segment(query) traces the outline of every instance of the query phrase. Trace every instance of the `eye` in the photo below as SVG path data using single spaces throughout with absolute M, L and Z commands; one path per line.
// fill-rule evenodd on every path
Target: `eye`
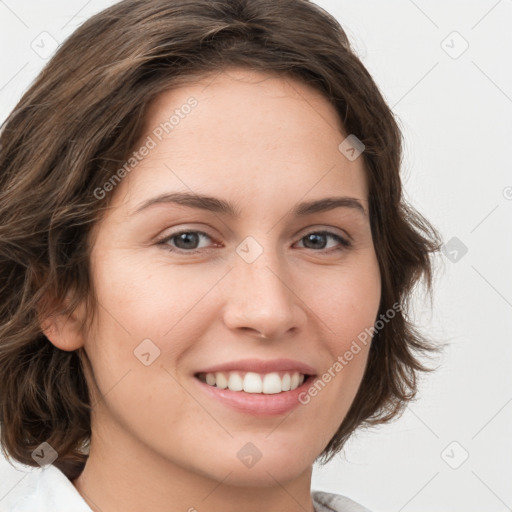
M 309 246 L 305 248 L 321 249 L 325 249 L 326 239 L 330 238 L 338 243 L 341 247 L 334 248 L 334 250 L 342 250 L 351 246 L 351 243 L 347 240 L 339 235 L 328 231 L 316 231 L 308 234 L 301 238 L 300 242 L 306 241 Z
M 181 231 L 170 235 L 162 239 L 157 242 L 158 245 L 165 245 L 172 252 L 185 252 L 189 254 L 200 252 L 201 248 L 196 248 L 196 246 L 199 242 L 201 237 L 203 237 L 212 240 L 210 236 L 203 232 L 199 231 L 190 230 L 188 231 Z M 169 245 L 167 243 L 173 241 L 177 242 L 175 247 Z
M 184 230 L 172 234 L 158 241 L 156 245 L 161 245 L 170 251 L 179 253 L 194 254 L 202 251 L 205 247 L 198 247 L 202 238 L 205 239 L 214 240 L 209 235 L 201 231 L 191 230 Z M 302 237 L 299 242 L 303 242 L 306 249 L 312 249 L 316 252 L 325 251 L 323 252 L 340 251 L 351 247 L 351 243 L 341 236 L 335 233 L 327 231 L 314 231 Z M 328 238 L 335 241 L 334 247 L 326 248 Z

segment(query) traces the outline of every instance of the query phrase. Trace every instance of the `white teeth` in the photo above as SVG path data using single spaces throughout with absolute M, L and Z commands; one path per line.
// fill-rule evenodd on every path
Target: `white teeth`
M 252 372 L 248 372 L 245 376 L 243 382 L 243 391 L 250 393 L 262 393 L 262 384 L 261 377 L 257 374 Z
M 238 372 L 217 372 L 215 373 L 207 373 L 203 379 L 208 385 L 217 387 L 223 389 L 227 388 L 232 391 L 243 391 L 247 393 L 252 393 L 275 394 L 285 391 L 293 390 L 302 385 L 305 379 L 305 375 L 297 372 L 283 374 L 282 378 L 277 371 L 262 375 L 254 372 L 248 372 L 243 376 Z
M 263 382 L 263 394 L 274 394 L 278 393 L 282 391 L 282 383 L 281 379 L 277 373 L 271 373 L 265 375 Z
M 296 371 L 291 377 L 291 388 L 292 390 L 298 387 L 299 383 L 299 375 Z
M 284 391 L 286 391 L 290 390 L 291 386 L 291 379 L 290 374 L 287 373 L 283 376 L 282 381 L 282 390 Z
M 216 381 L 212 384 L 206 382 L 211 385 L 215 385 L 218 387 L 222 389 L 226 389 L 228 386 L 228 382 L 223 373 L 217 372 L 214 376 L 215 380 Z M 208 375 L 212 375 L 214 374 L 207 374 L 207 382 L 208 380 Z
M 228 388 L 232 391 L 242 391 L 243 389 L 243 381 L 241 377 L 238 373 L 234 372 L 230 372 L 228 382 Z

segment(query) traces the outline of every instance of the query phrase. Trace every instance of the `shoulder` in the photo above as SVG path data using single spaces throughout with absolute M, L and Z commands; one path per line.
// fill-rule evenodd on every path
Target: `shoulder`
M 311 494 L 314 506 L 316 512 L 371 512 L 371 511 L 347 497 L 321 491 L 312 491 Z
M 72 510 L 76 512 L 93 512 L 75 488 L 72 483 L 59 469 L 52 465 L 37 468 L 4 460 L 0 463 L 0 485 L 1 489 L 0 496 L 0 511 L 5 512 L 68 512 Z

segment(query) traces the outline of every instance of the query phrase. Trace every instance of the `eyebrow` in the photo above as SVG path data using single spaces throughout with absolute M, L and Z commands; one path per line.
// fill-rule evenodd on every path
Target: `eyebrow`
M 240 210 L 232 204 L 225 200 L 210 196 L 197 194 L 186 192 L 177 192 L 173 193 L 165 193 L 145 201 L 138 206 L 130 215 L 134 215 L 154 205 L 161 204 L 176 204 L 204 210 L 233 217 L 240 217 Z M 358 199 L 351 197 L 327 197 L 322 199 L 299 203 L 292 211 L 292 214 L 298 217 L 304 217 L 315 213 L 329 211 L 340 207 L 353 209 L 367 216 L 367 212 L 362 204 Z

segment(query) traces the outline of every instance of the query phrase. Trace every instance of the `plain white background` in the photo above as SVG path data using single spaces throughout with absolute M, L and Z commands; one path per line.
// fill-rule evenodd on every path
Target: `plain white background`
M 431 511 L 500 512 L 512 509 L 512 438 L 509 433 L 512 421 L 512 270 L 512 159 L 509 149 L 512 143 L 512 31 L 512 0 L 452 1 L 400 0 L 380 1 L 317 0 L 318 4 L 334 15 L 344 27 L 356 51 L 376 81 L 399 120 L 406 142 L 403 173 L 407 199 L 438 227 L 445 241 L 445 252 L 436 259 L 438 270 L 433 308 L 425 297 L 418 295 L 416 317 L 423 329 L 433 338 L 449 343 L 437 371 L 422 382 L 420 398 L 395 423 L 356 434 L 347 445 L 343 453 L 325 467 L 314 467 L 313 488 L 345 494 L 376 512 L 408 512 Z M 48 59 L 34 48 L 42 36 L 49 52 L 71 34 L 85 19 L 115 2 L 103 0 L 63 0 L 55 1 L 0 0 L 0 118 L 2 122 Z M 0 480 L 0 500 L 20 477 L 6 472 Z

